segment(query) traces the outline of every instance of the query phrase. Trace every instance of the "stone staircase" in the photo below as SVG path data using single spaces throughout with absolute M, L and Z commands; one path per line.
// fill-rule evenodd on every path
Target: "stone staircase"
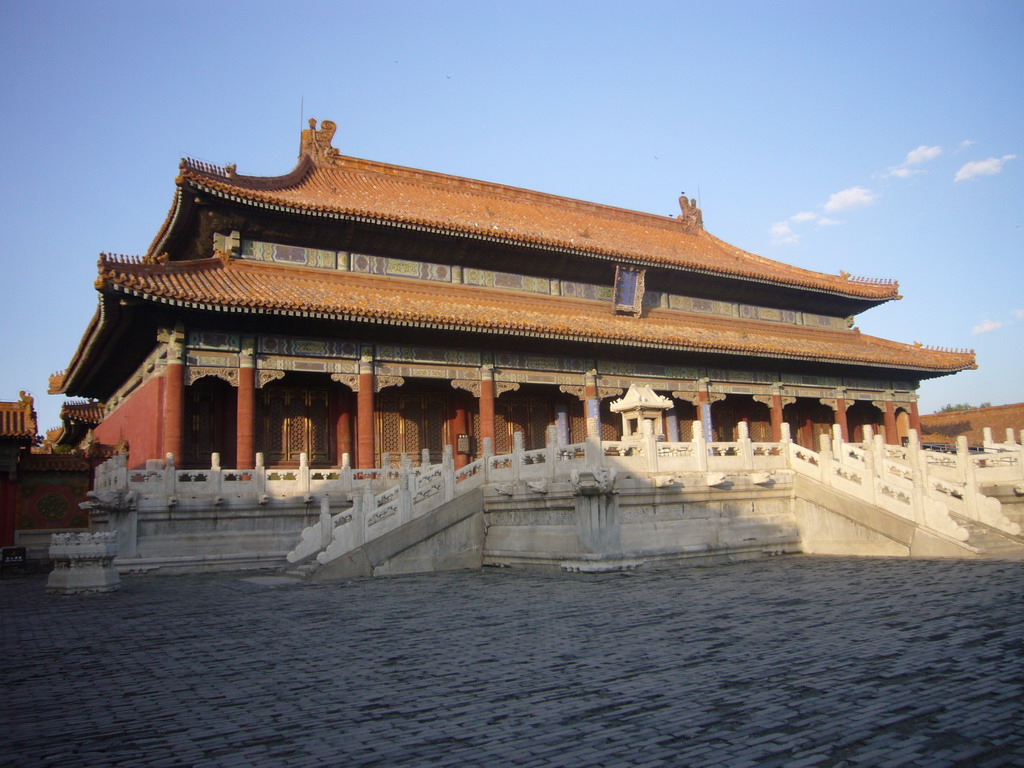
M 966 544 L 975 549 L 980 557 L 996 559 L 1024 559 L 1024 536 L 1009 534 L 960 515 L 952 514 L 953 518 L 959 525 L 967 530 L 969 534 Z

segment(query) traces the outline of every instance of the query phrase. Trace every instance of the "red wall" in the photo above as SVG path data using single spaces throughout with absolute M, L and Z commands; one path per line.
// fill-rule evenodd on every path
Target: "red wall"
M 0 478 L 0 546 L 7 547 L 14 545 L 16 524 L 15 515 L 16 498 L 15 494 L 16 484 L 5 476 Z
M 162 425 L 164 378 L 154 377 L 130 394 L 127 399 L 94 430 L 94 436 L 100 443 L 115 445 L 126 439 L 129 447 L 128 468 L 142 467 L 148 459 L 164 459 L 162 451 L 163 432 Z

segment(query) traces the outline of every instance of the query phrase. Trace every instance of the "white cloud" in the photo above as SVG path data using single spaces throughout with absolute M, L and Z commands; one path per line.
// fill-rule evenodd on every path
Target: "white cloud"
M 807 211 L 798 213 L 790 217 L 790 220 L 794 222 L 803 222 L 815 220 L 818 216 L 816 213 Z
M 824 206 L 825 211 L 832 212 L 867 206 L 871 204 L 876 198 L 876 194 L 863 187 L 857 186 L 832 194 Z
M 886 173 L 882 174 L 883 178 L 895 177 L 900 178 L 906 178 L 915 174 L 921 173 L 921 171 L 913 170 L 903 167 L 895 167 L 889 169 Z
M 841 224 L 842 222 L 838 220 L 825 217 L 820 217 L 817 221 L 818 226 L 833 226 Z
M 907 154 L 905 162 L 906 165 L 914 165 L 923 163 L 931 160 L 942 154 L 942 150 L 941 146 L 931 146 L 921 145 Z
M 781 244 L 794 243 L 799 240 L 799 235 L 793 232 L 788 222 L 783 221 L 772 225 L 771 230 L 774 244 Z
M 1002 322 L 985 319 L 984 321 L 977 325 L 972 330 L 972 334 L 977 335 L 991 332 L 997 330 L 1003 326 Z
M 1024 320 L 1024 309 L 1015 309 L 1010 312 L 1016 320 Z
M 962 150 L 966 148 L 975 144 L 976 143 L 974 140 L 966 139 L 959 144 L 958 150 Z
M 967 180 L 981 176 L 992 175 L 1000 173 L 1005 162 L 1016 158 L 1016 155 L 1009 154 L 999 158 L 991 157 L 985 160 L 979 161 L 971 161 L 962 166 L 956 174 L 954 180 L 956 182 Z

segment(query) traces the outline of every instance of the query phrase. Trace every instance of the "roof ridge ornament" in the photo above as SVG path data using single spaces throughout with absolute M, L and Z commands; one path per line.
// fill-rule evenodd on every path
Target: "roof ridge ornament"
M 309 118 L 309 128 L 302 130 L 300 146 L 300 156 L 307 155 L 316 160 L 329 160 L 339 155 L 339 151 L 331 145 L 336 130 L 336 125 L 333 121 L 327 120 L 322 121 L 318 130 L 316 118 Z
M 700 208 L 698 207 L 696 198 L 686 198 L 685 193 L 681 193 L 679 200 L 681 215 L 677 217 L 682 223 L 684 231 L 694 234 L 703 229 L 702 213 Z

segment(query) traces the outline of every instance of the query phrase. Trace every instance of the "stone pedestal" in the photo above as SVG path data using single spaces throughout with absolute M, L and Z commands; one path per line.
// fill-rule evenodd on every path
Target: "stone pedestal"
M 46 587 L 47 594 L 78 594 L 116 591 L 120 586 L 119 575 L 112 563 L 118 552 L 116 532 L 52 534 L 49 555 L 53 565 Z

